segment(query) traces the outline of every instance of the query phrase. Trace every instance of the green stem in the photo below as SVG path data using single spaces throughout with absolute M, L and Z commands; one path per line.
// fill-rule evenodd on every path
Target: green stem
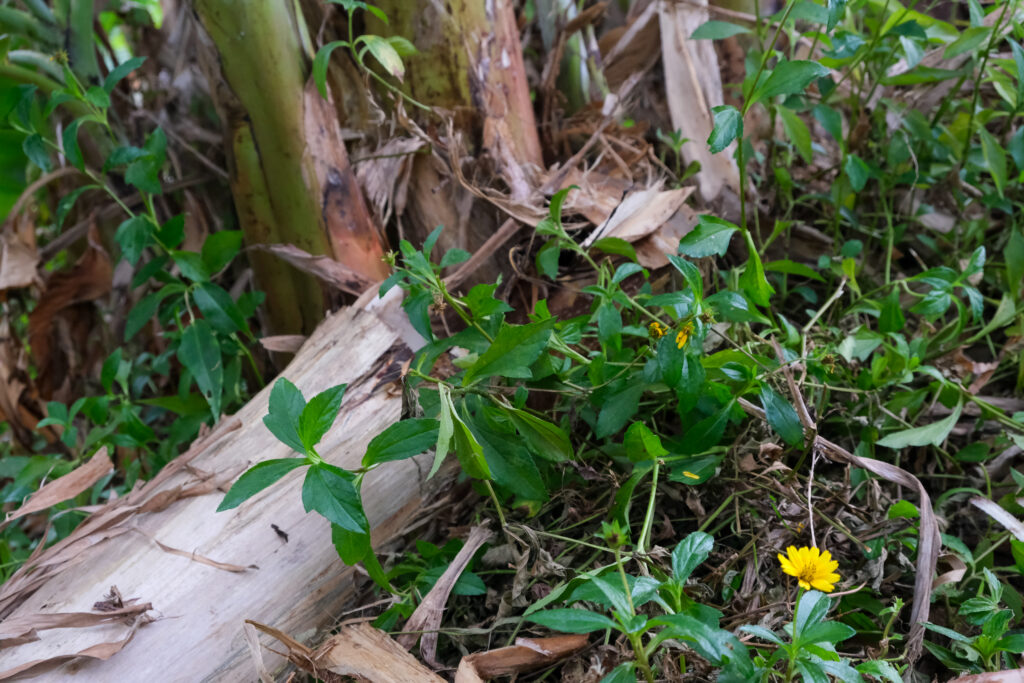
M 503 513 L 502 507 L 490 481 L 488 480 L 483 480 L 485 485 L 494 504 L 502 529 L 507 528 L 507 523 Z
M 794 606 L 794 614 L 792 623 L 791 642 L 789 654 L 789 662 L 785 680 L 788 683 L 792 681 L 796 666 L 796 661 L 799 650 L 797 645 L 798 641 L 797 634 L 797 623 L 799 604 L 804 593 L 803 589 L 798 588 L 798 592 Z
M 653 520 L 655 508 L 657 488 L 661 461 L 657 457 L 654 461 L 652 476 L 651 490 L 640 537 L 637 546 L 638 550 L 642 553 L 647 553 L 650 533 L 653 525 Z
M 972 100 L 969 111 L 962 154 L 961 164 L 966 163 L 972 136 L 973 122 L 980 92 L 980 86 L 984 76 L 985 69 L 999 33 L 999 29 L 1010 5 L 1016 5 L 1016 0 L 1005 2 L 1001 13 L 992 30 L 974 85 Z

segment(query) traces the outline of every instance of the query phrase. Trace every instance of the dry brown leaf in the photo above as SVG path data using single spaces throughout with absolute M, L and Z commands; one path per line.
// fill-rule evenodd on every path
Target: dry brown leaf
M 304 335 L 278 335 L 265 337 L 259 339 L 260 344 L 268 351 L 277 352 L 296 353 L 308 337 Z
M 254 249 L 268 252 L 273 254 L 297 268 L 314 276 L 337 289 L 357 296 L 373 284 L 372 281 L 328 256 L 318 255 L 313 255 L 293 245 L 287 244 L 270 244 L 266 245 L 254 245 Z
M 303 93 L 303 104 L 305 135 L 309 142 L 307 149 L 320 191 L 320 208 L 335 260 L 361 280 L 371 282 L 385 279 L 391 273 L 383 261 L 384 249 L 379 230 L 372 218 L 349 162 L 333 101 L 321 97 L 314 82 L 310 79 Z
M 87 308 L 79 310 L 79 305 L 102 297 L 110 291 L 113 271 L 110 257 L 101 245 L 98 231 L 94 224 L 89 231 L 89 247 L 72 268 L 51 275 L 35 309 L 29 315 L 29 337 L 30 347 L 39 369 L 37 385 L 42 396 L 49 397 L 66 377 L 71 367 L 69 357 L 72 353 L 88 346 L 84 341 L 79 349 L 58 349 L 59 338 L 56 334 L 55 324 L 58 317 L 63 317 L 73 326 L 78 322 L 78 328 L 87 336 L 92 328 L 88 323 L 91 310 Z
M 36 282 L 39 257 L 36 247 L 35 234 L 35 226 L 31 220 L 19 218 L 12 229 L 0 229 L 0 292 L 12 288 L 26 287 Z
M 645 267 L 655 269 L 667 266 L 669 262 L 666 255 L 676 253 L 681 239 L 696 227 L 697 215 L 693 209 L 684 204 L 657 230 L 634 245 L 639 263 Z
M 712 107 L 723 104 L 722 86 L 718 61 L 711 41 L 693 41 L 688 38 L 699 26 L 708 21 L 707 0 L 692 3 L 658 2 L 661 36 L 662 60 L 665 76 L 665 90 L 673 127 L 689 140 L 682 146 L 682 154 L 687 163 L 698 161 L 702 169 L 695 175 L 701 199 L 706 203 L 715 201 L 725 189 L 739 197 L 739 173 L 732 154 L 735 142 L 721 153 L 711 154 L 706 143 L 713 127 Z
M 1018 541 L 1024 542 L 1024 524 L 1010 513 L 994 501 L 978 496 L 973 496 L 969 502 L 976 507 L 984 512 L 1013 534 Z
M 45 484 L 35 492 L 16 510 L 8 514 L 0 528 L 10 522 L 23 516 L 44 510 L 58 503 L 69 499 L 88 489 L 97 481 L 113 469 L 113 464 L 109 457 L 108 450 L 104 448 L 96 453 L 89 461 L 65 475 Z
M 131 605 L 117 609 L 98 612 L 82 612 L 42 613 L 8 619 L 0 623 L 0 648 L 11 646 L 10 640 L 19 638 L 27 634 L 44 630 L 70 628 L 86 628 L 101 624 L 123 620 L 127 617 L 135 617 L 153 609 L 150 603 Z
M 608 220 L 633 184 L 628 180 L 593 171 L 582 171 L 577 168 L 571 168 L 565 173 L 557 190 L 577 186 L 566 196 L 562 210 L 566 214 L 580 214 L 595 225 L 600 225 Z
M 262 654 L 262 650 L 258 639 L 258 635 L 254 626 L 250 622 L 243 624 L 243 632 L 260 683 L 274 683 L 274 679 L 266 668 Z
M 530 671 L 550 665 L 585 648 L 589 637 L 585 634 L 556 636 L 545 638 L 518 638 L 513 646 L 468 655 L 462 658 L 455 679 L 456 683 L 468 683 L 500 676 Z
M 693 188 L 688 187 L 664 191 L 655 188 L 635 191 L 628 194 L 616 208 L 606 221 L 591 233 L 583 243 L 583 248 L 588 248 L 599 239 L 613 237 L 632 243 L 644 238 L 658 230 L 675 214 L 685 200 L 692 193 Z M 674 247 L 671 252 L 676 252 Z
M 357 178 L 374 208 L 381 223 L 386 225 L 394 213 L 401 217 L 404 210 L 410 177 L 417 152 L 426 147 L 426 143 L 419 138 L 395 137 L 368 153 L 361 159 L 353 161 Z
M 937 563 L 944 562 L 952 568 L 936 577 L 933 583 L 933 590 L 944 584 L 951 583 L 956 583 L 960 581 L 966 573 L 967 569 L 967 565 L 958 555 L 951 553 L 947 553 L 942 555 L 938 558 Z
M 1024 669 L 1018 669 L 969 675 L 964 675 L 956 678 L 950 679 L 950 683 L 1024 683 Z
M 241 573 L 253 569 L 259 569 L 254 565 L 244 566 L 223 562 L 217 561 L 199 554 L 194 551 L 190 552 L 175 548 L 162 543 L 151 534 L 137 527 L 130 527 L 135 531 L 147 537 L 164 552 L 186 558 L 196 562 L 202 564 L 226 571 L 237 573 Z
M 27 662 L 10 669 L 0 672 L 0 681 L 36 676 L 59 667 L 68 662 L 80 658 L 106 660 L 118 653 L 132 640 L 138 628 L 150 622 L 146 614 L 140 614 L 135 619 L 124 638 L 120 640 L 96 644 L 77 652 L 57 655 L 44 659 L 35 660 Z
M 407 621 L 403 629 L 408 632 L 399 636 L 398 642 L 404 647 L 411 648 L 422 635 L 420 650 L 422 659 L 429 665 L 438 668 L 442 667 L 436 660 L 437 630 L 440 626 L 444 608 L 455 583 L 477 551 L 494 533 L 482 526 L 475 526 L 471 530 L 462 548 Z

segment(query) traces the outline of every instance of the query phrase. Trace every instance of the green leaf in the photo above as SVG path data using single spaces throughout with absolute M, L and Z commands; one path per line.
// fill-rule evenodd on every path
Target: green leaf
M 362 42 L 363 46 L 361 54 L 366 51 L 373 55 L 389 74 L 402 81 L 405 74 L 405 67 L 398 52 L 388 40 L 380 36 L 363 34 L 356 42 Z
M 711 20 L 706 22 L 697 28 L 690 37 L 691 40 L 717 40 L 727 38 L 732 36 L 752 32 L 747 27 L 728 22 L 715 20 Z
M 557 279 L 559 260 L 561 251 L 558 239 L 553 239 L 546 242 L 537 253 L 536 260 L 536 268 L 542 275 L 552 280 Z
M 201 249 L 201 256 L 208 272 L 212 274 L 218 273 L 232 261 L 241 249 L 243 237 L 242 230 L 226 230 L 213 233 L 206 238 Z
M 703 297 L 703 279 L 701 274 L 697 267 L 692 263 L 675 255 L 669 254 L 665 254 L 670 262 L 683 276 L 686 282 L 694 294 L 695 300 L 700 301 Z
M 814 624 L 805 629 L 800 635 L 800 642 L 802 645 L 826 642 L 834 645 L 847 639 L 856 634 L 856 630 L 846 624 L 832 621 L 826 621 L 820 623 Z
M 424 418 L 402 420 L 392 425 L 371 440 L 362 461 L 364 468 L 378 463 L 402 460 L 417 455 L 436 445 L 439 433 L 439 420 Z
M 899 292 L 897 288 L 893 288 L 883 301 L 879 317 L 879 331 L 886 334 L 896 332 L 900 332 L 905 326 L 905 319 L 899 299 Z
M 727 290 L 721 290 L 706 299 L 706 303 L 712 307 L 722 319 L 732 322 L 758 322 L 766 324 L 770 324 L 769 320 L 755 309 L 751 305 L 743 295 L 738 292 Z
M 330 428 L 337 416 L 348 384 L 339 384 L 317 394 L 304 407 L 299 418 L 298 434 L 303 445 L 309 450 L 313 450 Z
M 268 413 L 263 419 L 264 424 L 277 439 L 299 453 L 305 453 L 305 448 L 299 436 L 298 429 L 301 416 L 307 403 L 298 388 L 286 378 L 280 376 L 273 387 L 269 398 Z
M 146 247 L 150 245 L 155 226 L 146 215 L 139 214 L 122 222 L 115 233 L 115 239 L 121 247 L 124 258 L 133 265 L 138 261 Z
M 766 271 L 783 273 L 803 277 L 825 283 L 825 279 L 818 273 L 806 265 L 789 260 L 778 260 L 763 264 Z
M 439 469 L 449 450 L 454 433 L 454 418 L 453 413 L 454 409 L 449 397 L 447 386 L 442 384 L 439 389 L 439 424 L 438 437 L 435 449 L 435 458 L 427 478 L 432 478 Z
M 600 409 L 595 429 L 595 436 L 602 438 L 616 433 L 621 430 L 632 417 L 637 413 L 639 400 L 646 388 L 642 382 L 633 380 L 625 384 L 623 388 L 608 397 Z
M 270 459 L 259 463 L 241 475 L 235 482 L 229 490 L 218 507 L 217 512 L 233 509 L 249 498 L 278 481 L 297 467 L 307 464 L 306 459 L 302 458 Z
M 713 548 L 714 542 L 713 537 L 706 533 L 698 531 L 690 534 L 680 542 L 672 552 L 672 575 L 674 580 L 682 586 L 689 577 L 695 568 L 706 560 Z
M 184 277 L 194 282 L 203 282 L 210 280 L 210 274 L 199 253 L 188 251 L 171 251 L 172 258 Z
M 942 444 L 956 425 L 962 410 L 962 403 L 958 403 L 956 407 L 948 417 L 924 426 L 898 431 L 890 434 L 878 441 L 876 445 L 894 449 L 901 449 L 913 446 L 922 446 L 931 445 L 936 447 Z
M 332 541 L 339 556 L 347 565 L 354 565 L 362 560 L 372 553 L 371 539 L 370 534 L 364 531 L 354 532 L 332 523 L 331 528 Z
M 317 88 L 321 96 L 325 99 L 327 98 L 326 85 L 326 78 L 327 70 L 331 53 L 337 48 L 343 46 L 349 46 L 347 41 L 338 40 L 329 43 L 323 46 L 317 53 L 314 59 L 312 69 L 312 75 Z
M 565 608 L 540 611 L 525 617 L 526 620 L 559 632 L 582 634 L 607 629 L 619 629 L 615 621 L 603 615 L 583 609 Z
M 237 332 L 248 332 L 248 327 L 242 314 L 228 292 L 219 286 L 211 282 L 200 282 L 192 291 L 193 298 L 197 306 L 204 316 L 217 331 L 227 335 Z
M 767 281 L 760 257 L 756 251 L 751 251 L 746 265 L 739 279 L 739 285 L 753 302 L 758 305 L 767 307 L 770 302 L 770 296 L 775 293 L 774 288 Z
M 669 453 L 663 446 L 660 438 L 641 422 L 635 422 L 627 429 L 624 439 L 626 454 L 633 462 L 640 462 L 646 460 L 655 460 L 663 457 Z
M 574 453 L 569 437 L 563 429 L 548 421 L 533 415 L 525 411 L 506 406 L 502 407 L 507 413 L 519 434 L 527 441 L 532 452 L 541 457 L 555 462 L 559 462 L 571 459 Z
M 442 269 L 465 262 L 471 257 L 470 253 L 462 249 L 457 248 L 453 248 L 446 251 L 439 265 Z
M 146 57 L 133 57 L 120 64 L 112 70 L 110 72 L 105 79 L 103 85 L 103 90 L 109 95 L 120 81 L 145 62 Z
M 880 679 L 888 681 L 890 683 L 904 683 L 897 669 L 889 662 L 882 660 L 869 660 L 859 665 L 855 668 L 860 673 L 870 675 Z
M 842 132 L 842 118 L 838 111 L 828 105 L 822 104 L 816 104 L 813 110 L 813 114 L 815 118 L 822 126 L 835 140 L 841 144 L 845 141 Z
M 632 661 L 628 661 L 620 664 L 600 680 L 599 683 L 636 683 L 636 675 L 635 671 L 636 663 Z
M 867 181 L 871 176 L 871 171 L 866 162 L 856 155 L 849 153 L 844 164 L 844 170 L 851 183 L 852 188 L 857 192 L 863 190 Z
M 162 301 L 167 297 L 173 294 L 182 292 L 184 288 L 179 285 L 168 285 L 155 292 L 149 294 L 142 298 L 131 310 L 126 317 L 125 338 L 126 342 L 133 338 L 157 312 Z
M 803 429 L 796 411 L 790 403 L 766 384 L 762 384 L 760 390 L 760 397 L 766 413 L 767 420 L 774 430 L 790 445 L 794 446 L 802 443 L 804 438 Z
M 1001 198 L 1007 183 L 1007 166 L 1005 150 L 995 138 L 985 127 L 981 126 L 978 131 L 981 138 L 983 155 L 988 169 L 992 177 L 999 195 Z
M 463 471 L 470 477 L 481 480 L 489 480 L 493 478 L 486 459 L 484 455 L 482 446 L 452 406 L 454 449 Z
M 302 502 L 306 512 L 316 511 L 329 521 L 345 530 L 360 534 L 368 533 L 369 528 L 358 492 L 353 483 L 354 475 L 335 466 L 323 462 L 309 466 L 302 488 Z
M 78 130 L 85 119 L 77 119 L 69 124 L 62 133 L 62 143 L 64 154 L 70 164 L 80 170 L 84 170 L 84 161 L 78 141 Z
M 104 110 L 110 107 L 110 97 L 106 90 L 98 86 L 90 86 L 85 93 L 85 100 L 94 107 L 98 109 Z
M 156 240 L 166 249 L 174 249 L 181 245 L 184 239 L 184 223 L 185 215 L 179 214 L 167 220 L 156 232 L 155 235 Z
M 43 138 L 37 133 L 33 133 L 25 138 L 22 144 L 22 149 L 24 153 L 30 161 L 45 172 L 49 172 L 51 168 L 51 163 L 49 153 Z
M 741 625 L 739 630 L 753 635 L 760 638 L 781 646 L 785 645 L 784 641 L 776 634 L 767 628 L 755 625 Z
M 974 50 L 987 40 L 992 28 L 987 26 L 973 26 L 964 30 L 960 37 L 948 45 L 943 55 L 944 59 L 952 59 L 957 56 Z
M 813 153 L 810 134 L 808 127 L 796 113 L 787 107 L 779 106 L 777 110 L 781 118 L 785 132 L 805 162 L 809 164 L 813 161 Z
M 630 603 L 630 596 L 626 595 L 623 585 L 620 581 L 611 582 L 600 576 L 592 576 L 590 581 L 604 596 L 608 601 L 614 611 L 618 612 L 623 617 L 632 613 L 633 609 Z
M 595 241 L 591 248 L 610 254 L 623 256 L 635 262 L 638 259 L 634 248 L 630 243 L 623 239 L 615 237 L 605 237 Z
M 784 62 L 776 66 L 750 97 L 752 102 L 762 101 L 780 95 L 790 95 L 801 94 L 812 81 L 829 74 L 829 69 L 816 62 L 804 60 L 793 60 Z
M 801 596 L 795 627 L 798 638 L 808 628 L 821 622 L 826 616 L 830 606 L 830 599 L 823 593 L 816 590 L 809 590 Z
M 827 18 L 826 31 L 831 32 L 842 18 L 845 12 L 847 0 L 827 0 L 828 20 Z
M 711 216 L 699 216 L 697 226 L 680 240 L 679 252 L 692 258 L 702 258 L 714 255 L 724 256 L 732 236 L 738 229 L 736 225 L 725 220 Z
M 513 325 L 503 324 L 491 345 L 466 372 L 462 385 L 467 386 L 477 380 L 496 375 L 512 378 L 531 378 L 532 374 L 529 368 L 537 359 L 547 346 L 556 319 L 552 318 L 540 322 L 523 325 Z
M 712 108 L 714 120 L 714 125 L 707 141 L 711 154 L 716 154 L 724 150 L 735 140 L 743 138 L 743 118 L 739 111 L 731 105 L 720 105 Z
M 220 348 L 212 327 L 204 319 L 196 319 L 183 331 L 177 353 L 177 357 L 193 376 L 200 391 L 209 404 L 215 421 L 220 418 L 221 402 L 223 387 L 223 368 Z
M 91 189 L 100 189 L 99 185 L 91 184 L 77 188 L 71 192 L 62 196 L 58 202 L 56 214 L 56 223 L 58 228 L 62 226 L 65 219 L 79 197 L 85 192 Z

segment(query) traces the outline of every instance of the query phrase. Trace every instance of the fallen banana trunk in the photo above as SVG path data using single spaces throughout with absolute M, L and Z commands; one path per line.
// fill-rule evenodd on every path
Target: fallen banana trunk
M 340 561 L 331 543 L 329 524 L 317 514 L 305 515 L 300 498 L 301 474 L 294 473 L 232 511 L 215 513 L 228 484 L 254 462 L 293 455 L 262 425 L 270 389 L 269 385 L 233 417 L 227 418 L 146 485 L 96 510 L 71 536 L 33 557 L 0 590 L 0 680 L 48 672 L 47 678 L 90 681 L 253 681 L 258 673 L 243 630 L 245 619 L 271 624 L 308 642 L 334 623 L 353 596 L 355 572 Z M 349 385 L 340 415 L 318 450 L 326 460 L 343 468 L 357 468 L 369 440 L 401 416 L 400 366 L 412 354 L 392 316 L 353 307 L 324 320 L 283 373 L 309 397 L 340 382 Z M 442 484 L 440 476 L 425 483 L 426 468 L 413 460 L 390 464 L 368 475 L 363 487 L 364 503 L 376 546 L 394 537 Z M 266 652 L 265 665 L 271 672 L 286 664 L 283 658 Z M 106 612 L 110 618 L 85 619 L 74 615 Z M 142 614 L 131 605 L 153 605 Z

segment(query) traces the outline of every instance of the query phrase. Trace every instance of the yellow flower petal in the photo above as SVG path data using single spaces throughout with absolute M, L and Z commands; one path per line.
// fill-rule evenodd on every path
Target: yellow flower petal
M 815 547 L 806 547 L 797 548 L 793 546 L 789 546 L 785 555 L 777 554 L 780 565 L 784 573 L 797 578 L 799 586 L 807 591 L 812 588 L 825 592 L 833 592 L 836 583 L 842 578 L 835 571 L 838 567 L 838 562 L 833 560 L 830 551 L 822 551 Z

